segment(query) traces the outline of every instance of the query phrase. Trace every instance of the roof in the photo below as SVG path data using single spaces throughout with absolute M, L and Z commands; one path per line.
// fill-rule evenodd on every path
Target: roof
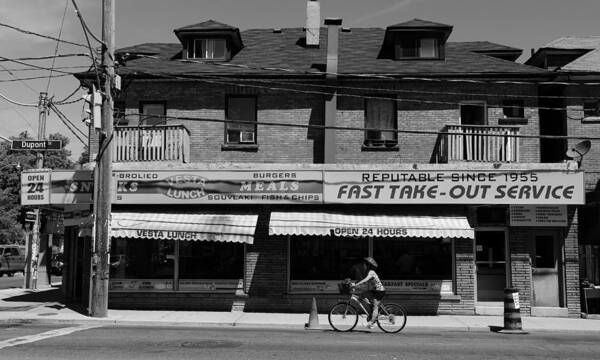
M 600 72 L 600 36 L 565 36 L 552 41 L 537 51 L 527 62 L 533 64 L 538 58 L 546 56 L 547 53 L 553 51 L 581 51 L 581 56 L 576 57 L 575 59 L 560 67 L 559 71 L 585 71 Z
M 433 22 L 415 18 L 415 19 L 401 23 L 396 24 L 394 25 L 388 26 L 388 29 L 401 28 L 407 29 L 408 28 L 430 28 L 451 29 L 453 26 L 445 24 Z
M 243 67 L 219 66 L 214 63 L 200 63 L 182 62 L 181 57 L 181 44 L 169 44 L 147 43 L 121 49 L 116 52 L 155 56 L 152 58 L 133 58 L 119 69 L 119 73 L 158 74 L 172 74 L 190 75 L 207 73 L 229 75 L 270 75 L 289 76 L 290 72 L 263 69 L 270 67 L 292 69 L 302 74 L 306 72 L 315 72 L 319 69 L 323 70 L 326 63 L 327 29 L 323 27 L 320 32 L 320 48 L 306 48 L 302 42 L 305 34 L 302 28 L 283 28 L 280 33 L 269 29 L 252 29 L 243 31 L 241 35 L 245 46 L 227 65 L 241 65 Z M 496 75 L 500 76 L 539 75 L 549 74 L 546 70 L 496 58 L 479 53 L 488 51 L 519 50 L 514 48 L 487 42 L 475 42 L 447 43 L 445 60 L 395 60 L 377 58 L 384 39 L 385 29 L 379 28 L 354 28 L 348 32 L 344 31 L 340 32 L 338 73 L 343 74 L 383 74 L 403 76 L 419 75 L 434 76 L 443 76 Z
M 218 30 L 235 30 L 238 28 L 222 23 L 221 23 L 211 19 L 206 21 L 199 23 L 182 27 L 174 30 L 175 32 L 186 31 L 197 31 Z

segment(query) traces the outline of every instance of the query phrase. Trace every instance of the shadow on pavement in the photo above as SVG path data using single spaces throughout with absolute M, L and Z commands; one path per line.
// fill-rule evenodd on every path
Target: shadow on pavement
M 83 315 L 87 315 L 87 309 L 79 303 L 66 303 L 64 297 L 60 288 L 54 288 L 49 290 L 41 291 L 24 290 L 24 293 L 15 296 L 4 298 L 3 301 L 8 302 L 40 303 L 40 305 L 46 304 L 45 307 L 59 310 L 67 308 Z

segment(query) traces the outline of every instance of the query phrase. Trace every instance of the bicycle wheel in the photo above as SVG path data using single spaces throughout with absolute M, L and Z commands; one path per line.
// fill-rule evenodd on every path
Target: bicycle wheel
M 347 302 L 340 302 L 331 307 L 329 312 L 328 319 L 330 324 L 334 330 L 342 332 L 346 332 L 352 330 L 357 324 L 359 315 L 355 307 Z
M 405 326 L 407 318 L 406 313 L 402 306 L 394 303 L 383 304 L 380 308 L 380 312 L 378 318 L 377 323 L 380 329 L 387 333 L 396 333 L 402 330 Z

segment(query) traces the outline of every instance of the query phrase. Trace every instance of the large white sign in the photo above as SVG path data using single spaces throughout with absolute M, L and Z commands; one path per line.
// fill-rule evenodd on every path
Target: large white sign
M 41 170 L 39 171 L 29 171 L 21 173 L 21 205 L 45 205 L 50 204 L 50 170 Z
M 583 172 L 539 171 L 373 171 L 343 171 L 325 171 L 324 176 L 324 203 L 404 204 L 574 204 L 584 204 Z
M 544 206 L 522 205 L 510 205 L 510 226 L 521 226 L 558 227 L 567 226 L 567 207 L 564 205 L 550 205 Z

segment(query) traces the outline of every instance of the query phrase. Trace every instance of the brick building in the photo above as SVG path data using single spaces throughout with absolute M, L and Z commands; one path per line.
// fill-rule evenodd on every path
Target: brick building
M 122 82 L 114 135 L 110 141 L 115 160 L 109 306 L 114 308 L 195 309 L 262 311 L 307 311 L 314 295 L 322 311 L 339 298 L 336 285 L 363 256 L 375 256 L 390 299 L 404 303 L 411 313 L 502 313 L 504 287 L 518 288 L 523 315 L 580 315 L 577 206 L 584 203 L 583 175 L 572 161 L 541 162 L 539 83 L 553 79 L 553 72 L 515 62 L 522 50 L 488 42 L 448 42 L 453 26 L 416 19 L 383 28 L 344 28 L 340 19 L 326 19 L 322 28 L 318 1 L 308 1 L 305 28 L 243 30 L 211 20 L 174 30 L 179 42 L 171 44 L 142 44 L 118 50 Z M 85 300 L 89 239 L 73 221 L 67 228 L 65 249 L 70 265 L 65 280 L 67 296 Z M 81 73 L 81 84 L 90 87 L 93 77 Z M 98 142 L 91 142 L 92 160 L 98 152 Z M 99 138 L 93 129 L 91 139 Z

